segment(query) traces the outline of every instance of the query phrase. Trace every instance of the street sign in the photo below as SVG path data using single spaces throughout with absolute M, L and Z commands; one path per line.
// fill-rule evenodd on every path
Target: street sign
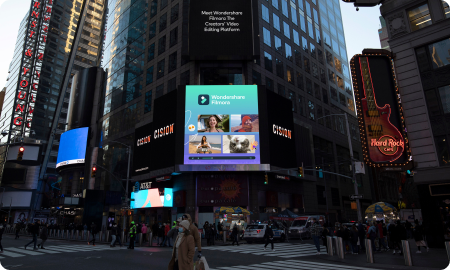
M 350 195 L 350 197 L 349 195 L 350 199 L 354 200 L 357 199 L 363 199 L 363 195 Z

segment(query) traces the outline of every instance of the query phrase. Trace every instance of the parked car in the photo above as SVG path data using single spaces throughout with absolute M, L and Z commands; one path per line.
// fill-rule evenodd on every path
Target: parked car
M 248 225 L 244 233 L 244 237 L 243 239 L 248 243 L 265 241 L 264 237 L 265 231 L 267 227 L 270 224 L 262 223 L 254 223 L 256 224 L 252 224 Z M 286 238 L 285 231 L 278 223 L 272 223 L 272 228 L 274 235 L 274 240 L 282 242 L 284 242 Z
M 316 218 L 321 224 L 322 226 L 325 222 L 325 216 L 321 215 L 304 215 L 306 216 L 302 216 L 295 218 L 293 222 L 289 228 L 288 233 L 289 238 L 309 238 L 311 237 L 310 228 L 313 218 Z

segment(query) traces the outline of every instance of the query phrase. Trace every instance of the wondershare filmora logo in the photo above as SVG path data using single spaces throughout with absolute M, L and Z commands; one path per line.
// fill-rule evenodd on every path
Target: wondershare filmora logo
M 210 99 L 209 95 L 199 95 L 198 98 L 198 104 L 201 105 L 209 105 L 210 101 Z

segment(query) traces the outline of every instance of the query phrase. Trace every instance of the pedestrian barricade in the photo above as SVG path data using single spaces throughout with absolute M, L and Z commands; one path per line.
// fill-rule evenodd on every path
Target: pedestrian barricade
M 406 267 L 407 266 L 412 266 L 413 264 L 409 242 L 408 240 L 402 240 L 403 255 L 404 257 Z
M 328 255 L 333 256 L 333 237 L 329 236 L 327 236 L 327 243 Z
M 374 263 L 374 259 L 373 252 L 374 252 L 372 248 L 372 244 L 370 239 L 365 239 L 366 252 L 367 262 L 370 263 Z

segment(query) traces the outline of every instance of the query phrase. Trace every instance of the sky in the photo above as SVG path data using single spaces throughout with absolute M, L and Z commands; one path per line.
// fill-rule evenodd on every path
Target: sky
M 364 48 L 381 48 L 378 36 L 378 30 L 380 25 L 379 18 L 380 14 L 379 10 L 379 6 L 368 8 L 361 8 L 357 12 L 353 4 L 340 1 L 348 56 L 349 62 L 354 54 L 361 53 Z M 30 0 L 0 0 L 0 36 L 2 40 L 0 43 L 0 74 L 0 89 L 6 85 L 6 81 L 8 74 L 9 65 L 12 59 L 19 25 L 29 8 Z

